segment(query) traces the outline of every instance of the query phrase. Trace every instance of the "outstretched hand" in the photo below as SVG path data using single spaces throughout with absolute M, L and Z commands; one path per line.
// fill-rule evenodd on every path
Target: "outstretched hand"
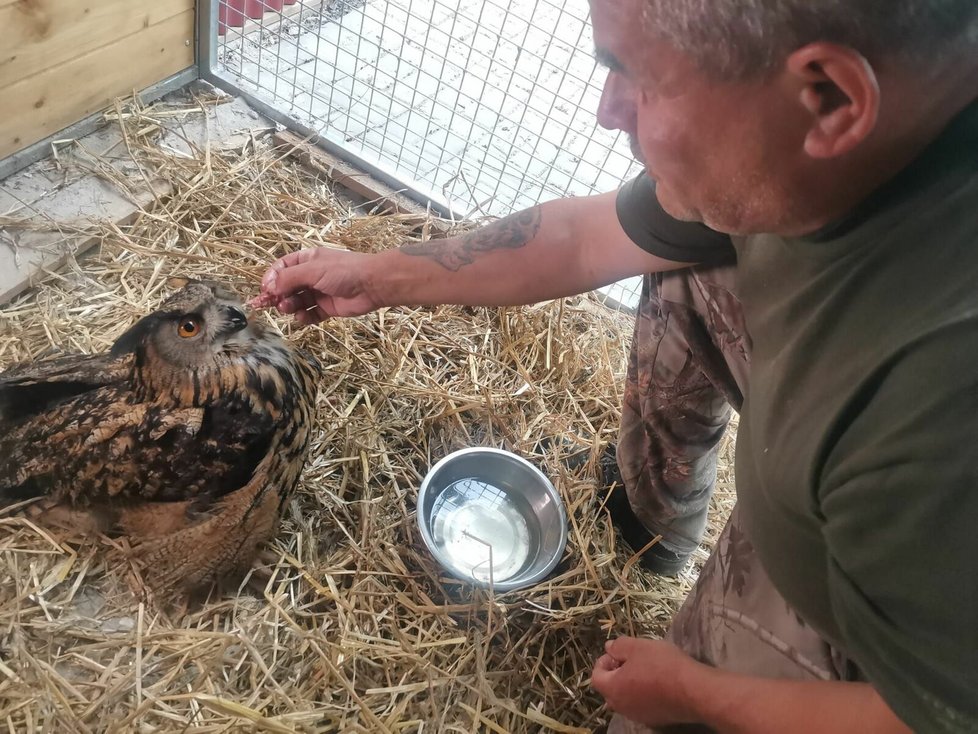
M 663 726 L 682 723 L 696 723 L 697 716 L 689 701 L 688 688 L 689 675 L 706 668 L 670 643 L 657 640 L 623 637 L 606 642 L 604 655 L 596 661 L 592 674 L 592 685 L 604 698 L 611 709 L 631 720 L 651 726 Z
M 365 314 L 383 305 L 368 292 L 365 263 L 372 256 L 333 248 L 322 247 L 291 253 L 275 261 L 263 276 L 260 293 L 248 303 L 255 308 L 276 307 L 281 313 L 292 314 L 300 325 L 314 324 L 333 316 L 353 316 Z

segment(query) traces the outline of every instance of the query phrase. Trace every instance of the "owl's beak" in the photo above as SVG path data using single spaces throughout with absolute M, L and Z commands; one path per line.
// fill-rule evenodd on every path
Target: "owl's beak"
M 248 320 L 246 314 L 238 308 L 233 306 L 226 306 L 223 308 L 226 324 L 225 333 L 230 334 L 235 333 L 244 329 L 248 326 Z

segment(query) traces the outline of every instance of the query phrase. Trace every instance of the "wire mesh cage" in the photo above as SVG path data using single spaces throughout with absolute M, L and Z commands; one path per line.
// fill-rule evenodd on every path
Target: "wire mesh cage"
M 436 202 L 460 216 L 500 216 L 550 199 L 612 190 L 638 171 L 624 141 L 595 124 L 604 72 L 595 64 L 587 4 L 580 0 L 332 0 L 220 0 L 215 72 L 356 158 L 374 164 L 410 192 Z
M 595 65 L 586 2 L 553 0 L 335 0 L 286 4 L 281 0 L 222 0 L 218 64 L 245 89 L 260 96 L 306 126 L 346 148 L 386 165 L 419 188 L 441 198 L 462 214 L 504 214 L 548 199 L 611 190 L 634 170 L 626 145 L 615 146 L 617 136 L 596 126 L 594 114 L 600 94 L 601 73 Z

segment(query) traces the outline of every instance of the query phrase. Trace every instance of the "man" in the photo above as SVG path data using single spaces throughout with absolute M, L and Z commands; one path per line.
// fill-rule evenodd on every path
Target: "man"
M 978 732 L 978 583 L 971 565 L 978 554 L 978 460 L 971 445 L 978 429 L 978 24 L 974 0 L 590 0 L 598 56 L 610 69 L 597 119 L 603 126 L 627 131 L 647 173 L 615 193 L 543 204 L 456 239 L 371 255 L 315 250 L 288 256 L 273 265 L 263 281 L 263 300 L 307 323 L 395 304 L 519 304 L 579 293 L 633 274 L 647 274 L 632 351 L 617 458 L 633 509 L 645 529 L 665 536 L 651 566 L 672 574 L 700 539 L 715 462 L 715 447 L 732 405 L 741 411 L 737 451 L 738 506 L 666 641 L 616 639 L 595 666 L 592 682 L 616 712 L 612 732 L 690 723 L 723 732 Z

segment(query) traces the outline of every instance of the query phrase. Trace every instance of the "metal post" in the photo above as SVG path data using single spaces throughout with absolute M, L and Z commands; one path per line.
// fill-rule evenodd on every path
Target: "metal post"
M 196 7 L 197 11 L 196 48 L 197 64 L 200 77 L 209 81 L 210 76 L 216 67 L 217 40 L 218 32 L 218 4 L 222 0 L 197 0 Z

